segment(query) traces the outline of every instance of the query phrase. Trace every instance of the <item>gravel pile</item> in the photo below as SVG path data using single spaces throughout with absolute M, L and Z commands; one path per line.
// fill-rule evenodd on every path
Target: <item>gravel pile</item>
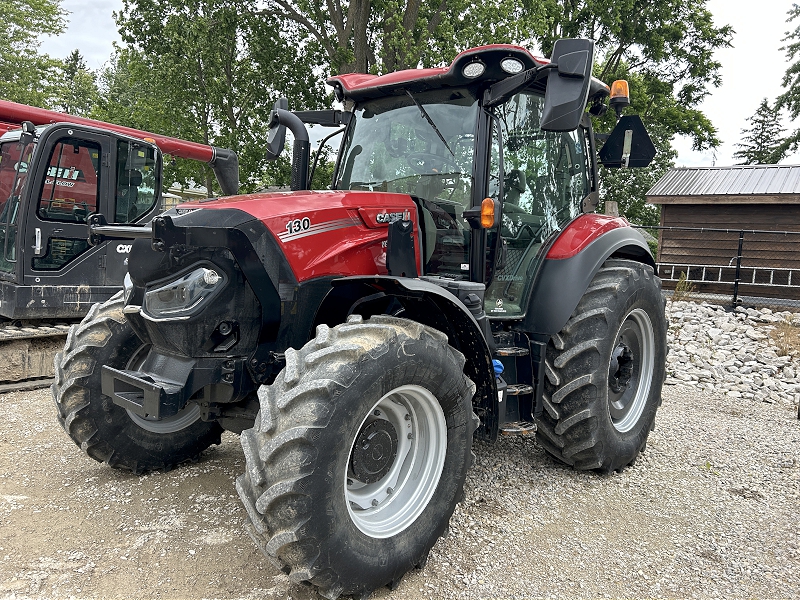
M 647 449 L 632 468 L 606 476 L 575 472 L 552 461 L 531 438 L 503 438 L 495 444 L 475 443 L 476 464 L 467 476 L 466 500 L 456 508 L 449 535 L 436 543 L 425 568 L 407 575 L 397 590 L 377 589 L 372 598 L 399 600 L 483 598 L 800 598 L 800 424 L 795 415 L 797 359 L 780 357 L 781 348 L 766 337 L 787 315 L 759 311 L 727 313 L 714 306 L 671 303 L 670 377 Z M 57 425 L 51 398 L 46 390 L 0 394 L 5 419 L 0 420 L 0 598 L 12 600 L 78 598 L 272 599 L 319 600 L 313 590 L 292 583 L 261 556 L 240 527 L 245 515 L 232 484 L 244 466 L 238 438 L 229 433 L 196 464 L 141 477 L 118 472 L 85 457 Z
M 769 335 L 778 327 L 789 332 L 800 327 L 800 314 L 788 312 L 774 312 L 767 308 L 757 309 L 739 307 L 734 311 L 727 311 L 720 306 L 681 301 L 668 304 L 669 327 L 668 340 L 671 351 L 667 358 L 667 385 L 683 384 L 707 391 L 723 391 L 730 397 L 797 407 L 800 400 L 800 354 L 778 342 Z

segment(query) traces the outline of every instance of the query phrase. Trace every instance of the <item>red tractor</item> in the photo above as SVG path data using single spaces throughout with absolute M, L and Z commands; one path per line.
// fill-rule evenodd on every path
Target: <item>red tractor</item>
M 237 196 L 184 204 L 141 227 L 107 224 L 101 214 L 88 218 L 92 241 L 133 239 L 124 291 L 93 310 L 72 332 L 58 361 L 54 391 L 59 420 L 73 440 L 92 458 L 132 472 L 169 468 L 196 457 L 226 430 L 240 432 L 247 465 L 236 486 L 248 513 L 248 532 L 266 555 L 295 581 L 312 583 L 326 598 L 366 594 L 383 585 L 394 586 L 408 570 L 422 565 L 462 496 L 474 436 L 494 441 L 500 432 L 535 432 L 538 443 L 554 458 L 575 468 L 608 472 L 629 466 L 644 448 L 660 402 L 666 346 L 664 302 L 646 241 L 623 219 L 592 214 L 599 191 L 591 117 L 608 109 L 609 86 L 591 77 L 594 44 L 585 40 L 560 40 L 547 62 L 514 45 L 493 45 L 464 51 L 448 67 L 397 72 L 383 76 L 348 74 L 329 79 L 346 111 L 293 112 L 277 105 L 268 141 L 270 156 L 280 152 L 287 127 L 294 133 L 293 192 Z M 331 191 L 309 191 L 307 123 L 343 126 L 343 136 Z M 655 153 L 638 117 L 623 117 L 602 148 L 601 159 L 610 166 L 646 165 Z M 613 94 L 610 104 L 620 111 L 626 98 Z

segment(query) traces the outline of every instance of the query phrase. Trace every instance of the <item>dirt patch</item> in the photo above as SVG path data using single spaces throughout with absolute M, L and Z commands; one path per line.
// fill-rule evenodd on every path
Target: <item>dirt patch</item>
M 424 569 L 407 574 L 397 590 L 377 589 L 372 598 L 399 600 L 482 598 L 668 597 L 781 598 L 800 597 L 800 531 L 797 514 L 800 474 L 796 457 L 800 423 L 781 406 L 737 401 L 672 385 L 666 394 L 648 449 L 633 468 L 607 476 L 575 472 L 551 461 L 531 438 L 503 438 L 495 444 L 475 443 L 476 463 L 467 476 L 466 501 L 457 507 L 449 535 L 436 544 Z M 312 589 L 294 583 L 262 557 L 243 530 L 244 512 L 233 486 L 245 466 L 237 435 L 227 434 L 197 462 L 164 474 L 140 476 L 119 472 L 86 457 L 59 428 L 48 389 L 0 395 L 4 419 L 0 420 L 0 598 L 12 600 L 124 598 L 149 599 L 320 599 Z M 731 418 L 734 407 L 747 416 Z

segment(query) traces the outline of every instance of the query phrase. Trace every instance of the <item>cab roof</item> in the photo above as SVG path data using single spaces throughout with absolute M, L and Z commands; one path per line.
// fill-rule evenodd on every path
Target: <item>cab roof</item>
M 494 44 L 469 49 L 458 54 L 449 66 L 432 68 L 403 70 L 380 76 L 360 73 L 351 73 L 330 77 L 326 82 L 335 88 L 339 97 L 359 101 L 384 97 L 403 89 L 409 89 L 415 92 L 453 87 L 463 87 L 476 84 L 487 85 L 513 75 L 501 69 L 500 62 L 507 58 L 514 58 L 523 64 L 522 71 L 550 63 L 547 59 L 535 56 L 524 47 L 510 44 Z M 464 67 L 473 62 L 482 63 L 486 68 L 480 76 L 471 78 L 464 75 Z M 593 77 L 590 88 L 590 97 L 608 94 L 609 87 Z

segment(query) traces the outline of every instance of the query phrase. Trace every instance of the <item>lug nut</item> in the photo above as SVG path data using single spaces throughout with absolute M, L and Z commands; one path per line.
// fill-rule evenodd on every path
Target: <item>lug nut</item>
M 372 502 L 372 506 L 376 506 L 375 507 L 379 505 L 379 501 L 377 499 L 373 499 Z
M 388 486 L 386 494 L 389 495 L 393 494 L 393 488 Z
M 375 417 L 376 416 L 380 416 L 381 414 L 380 410 L 376 409 L 374 412 Z

